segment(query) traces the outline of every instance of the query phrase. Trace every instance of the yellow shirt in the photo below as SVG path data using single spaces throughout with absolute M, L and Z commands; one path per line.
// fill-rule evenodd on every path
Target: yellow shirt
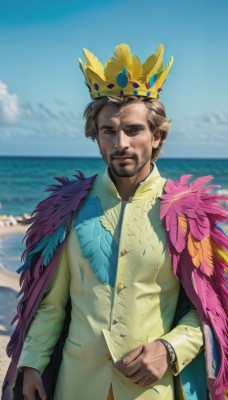
M 72 307 L 71 322 L 67 339 L 63 351 L 63 357 L 57 382 L 55 400 L 106 400 L 111 384 L 115 400 L 151 399 L 170 400 L 174 399 L 173 374 L 178 374 L 199 352 L 203 344 L 203 338 L 197 312 L 193 310 L 186 314 L 175 328 L 171 329 L 178 299 L 180 283 L 174 276 L 170 258 L 167 251 L 166 234 L 159 218 L 160 198 L 165 182 L 155 167 L 147 179 L 140 184 L 134 195 L 123 205 L 118 193 L 107 172 L 97 178 L 89 195 L 80 209 L 76 223 L 70 234 L 47 294 L 42 301 L 27 335 L 18 366 L 32 366 L 42 373 L 49 361 L 49 358 L 61 330 L 64 319 L 64 308 L 70 292 Z M 132 383 L 115 368 L 114 363 L 141 344 L 156 340 L 161 337 L 170 342 L 174 348 L 177 356 L 175 370 L 168 369 L 162 379 L 149 387 L 141 387 Z

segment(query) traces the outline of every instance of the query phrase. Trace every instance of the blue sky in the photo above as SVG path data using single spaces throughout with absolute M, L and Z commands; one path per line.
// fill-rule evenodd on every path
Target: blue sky
M 0 0 L 0 155 L 51 155 L 56 156 L 99 155 L 96 144 L 84 138 L 82 114 L 85 106 L 91 100 L 78 67 L 77 56 L 82 57 L 82 47 L 87 48 L 96 54 L 103 63 L 111 56 L 116 45 L 123 42 L 130 45 L 133 54 L 137 54 L 142 62 L 155 51 L 158 43 L 165 43 L 165 63 L 173 55 L 175 59 L 169 78 L 166 83 L 161 100 L 165 105 L 168 117 L 172 119 L 172 127 L 165 146 L 164 157 L 228 157 L 228 54 L 227 49 L 228 29 L 227 25 L 228 9 L 228 0 L 194 0 L 190 1 L 166 0 L 159 2 L 152 0 L 90 1 L 74 0 L 14 0 L 8 1 Z

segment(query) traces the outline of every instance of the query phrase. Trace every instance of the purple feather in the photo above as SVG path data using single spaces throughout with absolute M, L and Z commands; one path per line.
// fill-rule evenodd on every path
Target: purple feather
M 43 237 L 51 235 L 54 232 L 64 223 L 66 234 L 66 238 L 58 246 L 53 257 L 45 269 L 43 266 L 43 259 L 40 252 L 38 252 L 35 263 L 31 260 L 31 268 L 23 271 L 20 278 L 21 290 L 20 292 L 21 296 L 17 309 L 17 314 L 13 321 L 18 320 L 17 325 L 12 335 L 9 343 L 7 347 L 7 354 L 13 358 L 8 369 L 4 382 L 2 400 L 11 400 L 12 396 L 11 392 L 11 388 L 16 372 L 17 364 L 21 351 L 24 337 L 41 300 L 50 281 L 65 243 L 68 234 L 69 234 L 75 213 L 81 202 L 88 194 L 94 180 L 95 176 L 86 179 L 80 171 L 74 180 L 70 180 L 67 178 L 55 178 L 61 185 L 53 185 L 45 191 L 51 192 L 50 196 L 38 204 L 30 219 L 26 223 L 31 224 L 26 235 L 26 249 L 23 255 L 23 259 L 27 257 L 32 250 Z

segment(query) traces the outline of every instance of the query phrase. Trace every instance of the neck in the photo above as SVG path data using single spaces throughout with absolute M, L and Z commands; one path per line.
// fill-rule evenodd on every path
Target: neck
M 120 196 L 123 201 L 127 201 L 128 199 L 134 195 L 140 183 L 147 178 L 147 177 L 151 172 L 154 166 L 150 165 L 148 169 L 139 171 L 135 176 L 129 177 L 120 177 L 112 174 L 110 170 L 109 171 L 110 176 L 115 185 Z

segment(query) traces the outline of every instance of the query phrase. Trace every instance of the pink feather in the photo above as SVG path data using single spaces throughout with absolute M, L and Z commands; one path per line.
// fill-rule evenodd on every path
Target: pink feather
M 168 235 L 168 242 L 169 252 L 172 258 L 174 274 L 180 279 L 187 294 L 197 309 L 204 327 L 206 350 L 206 359 L 209 373 L 208 382 L 211 398 L 215 400 L 224 399 L 224 390 L 228 381 L 228 341 L 227 318 L 228 278 L 225 273 L 226 263 L 212 251 L 217 244 L 227 252 L 228 248 L 228 237 L 216 227 L 215 223 L 227 220 L 228 212 L 217 203 L 218 200 L 228 200 L 227 196 L 219 197 L 214 194 L 207 194 L 214 186 L 204 187 L 212 178 L 211 176 L 201 177 L 197 179 L 188 186 L 186 185 L 191 176 L 185 175 L 178 181 L 168 180 L 165 189 L 165 193 L 161 198 L 160 218 L 162 219 Z M 214 377 L 210 338 L 208 334 L 208 325 L 213 331 L 220 349 L 220 363 L 218 376 Z M 194 265 L 187 247 L 187 237 L 191 233 L 190 249 L 193 257 L 197 257 L 197 269 Z M 185 218 L 187 222 L 187 234 L 183 234 L 178 217 Z M 204 258 L 204 251 L 208 252 Z

